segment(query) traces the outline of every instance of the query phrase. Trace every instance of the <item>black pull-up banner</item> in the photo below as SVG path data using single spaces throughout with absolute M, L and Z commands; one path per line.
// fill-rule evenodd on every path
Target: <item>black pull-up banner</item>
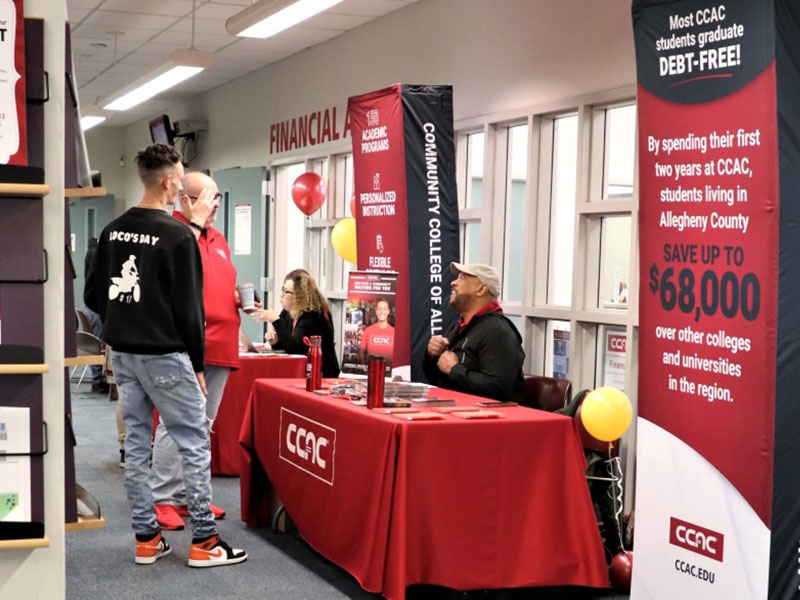
M 456 313 L 447 307 L 452 276 L 448 265 L 459 258 L 458 206 L 455 173 L 455 154 L 451 86 L 398 84 L 393 86 L 349 99 L 348 112 L 353 142 L 358 260 L 359 270 L 398 271 L 394 368 L 410 365 L 411 380 L 425 381 L 421 364 L 430 336 L 442 333 Z

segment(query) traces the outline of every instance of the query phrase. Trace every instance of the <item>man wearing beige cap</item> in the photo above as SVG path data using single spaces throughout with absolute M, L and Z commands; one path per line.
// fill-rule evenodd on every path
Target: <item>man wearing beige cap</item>
M 458 320 L 443 336 L 433 336 L 429 342 L 423 365 L 424 371 L 430 383 L 445 388 L 503 401 L 520 401 L 523 393 L 523 381 L 522 368 L 525 356 L 520 335 L 513 323 L 506 318 L 498 302 L 500 279 L 497 270 L 487 264 L 475 263 L 467 265 L 453 262 L 449 267 L 457 277 L 451 284 L 450 305 L 461 314 Z

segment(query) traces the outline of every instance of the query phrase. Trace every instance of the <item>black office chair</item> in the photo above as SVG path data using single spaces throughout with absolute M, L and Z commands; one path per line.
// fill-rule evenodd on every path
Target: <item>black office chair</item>
M 105 354 L 105 346 L 103 342 L 92 333 L 84 331 L 76 331 L 76 338 L 77 356 L 90 356 Z M 75 389 L 78 390 L 90 365 L 85 365 Z
M 75 308 L 75 310 L 81 330 L 90 333 L 94 333 L 93 325 L 90 318 L 88 314 L 85 310 L 79 308 Z
M 571 398 L 571 382 L 566 379 L 558 379 L 550 377 L 525 374 L 524 379 L 524 391 L 522 405 L 532 408 L 553 412 L 565 407 Z

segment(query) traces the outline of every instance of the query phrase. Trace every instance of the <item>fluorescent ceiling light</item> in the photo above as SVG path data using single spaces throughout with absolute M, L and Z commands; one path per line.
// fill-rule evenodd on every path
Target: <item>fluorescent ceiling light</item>
M 146 75 L 136 80 L 119 91 L 98 99 L 98 103 L 103 109 L 121 111 L 127 110 L 147 100 L 210 67 L 214 65 L 214 57 L 212 53 L 198 50 L 174 50 L 171 55 L 169 60 Z
M 245 37 L 267 38 L 293 26 L 337 4 L 343 0 L 261 0 L 243 10 L 226 21 L 226 29 L 233 35 Z
M 81 129 L 85 132 L 97 125 L 103 122 L 113 114 L 109 111 L 104 110 L 95 105 L 80 106 L 80 112 L 81 116 L 80 123 Z

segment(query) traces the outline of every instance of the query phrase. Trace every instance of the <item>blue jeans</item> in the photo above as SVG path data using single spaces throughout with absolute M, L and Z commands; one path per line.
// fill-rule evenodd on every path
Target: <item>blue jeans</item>
M 148 480 L 153 411 L 153 406 L 157 408 L 181 455 L 188 505 L 194 537 L 206 537 L 217 533 L 215 521 L 209 507 L 211 496 L 210 473 L 210 442 L 205 413 L 205 400 L 186 352 L 161 355 L 146 355 L 126 353 L 115 350 L 112 355 L 112 365 L 119 393 L 123 419 L 126 426 L 125 451 L 125 487 L 132 514 L 132 526 L 135 533 L 149 535 L 159 531 L 154 509 L 153 497 Z
M 102 329 L 102 322 L 99 314 L 86 307 L 83 309 L 89 315 L 93 329 L 92 333 L 98 338 L 101 339 Z M 90 368 L 92 376 L 92 384 L 100 384 L 104 382 L 103 365 L 92 365 Z
M 167 430 L 163 418 L 160 418 L 156 431 L 153 446 L 153 462 L 150 474 L 150 482 L 155 504 L 168 504 L 178 506 L 187 504 L 187 496 L 184 484 L 183 470 L 177 446 Z M 209 429 L 216 418 L 230 370 L 231 368 L 211 365 L 204 365 L 205 381 L 208 393 L 205 411 Z

